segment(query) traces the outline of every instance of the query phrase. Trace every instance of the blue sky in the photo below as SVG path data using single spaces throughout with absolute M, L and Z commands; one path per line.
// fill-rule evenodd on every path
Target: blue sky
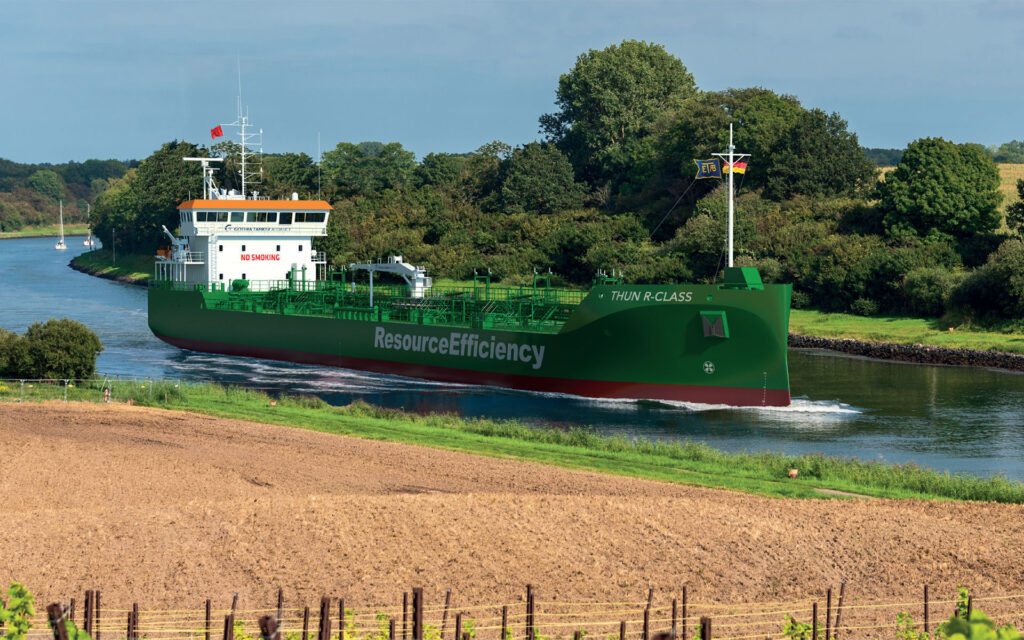
M 758 86 L 797 96 L 805 106 L 840 112 L 865 147 L 902 147 L 915 138 L 931 136 L 990 145 L 1024 137 L 1024 2 L 1005 0 L 770 1 L 579 2 L 566 0 L 530 1 L 225 2 L 0 0 L 0 156 L 20 162 L 61 162 L 91 158 L 143 158 L 171 138 L 207 143 L 211 126 L 234 121 L 237 89 L 236 63 L 241 62 L 243 99 L 254 122 L 265 130 L 264 150 L 316 152 L 318 131 L 325 150 L 342 141 L 398 141 L 421 157 L 432 151 L 464 152 L 496 138 L 514 145 L 539 139 L 537 117 L 552 110 L 558 76 L 571 68 L 578 54 L 632 38 L 656 42 L 681 59 L 703 90 Z

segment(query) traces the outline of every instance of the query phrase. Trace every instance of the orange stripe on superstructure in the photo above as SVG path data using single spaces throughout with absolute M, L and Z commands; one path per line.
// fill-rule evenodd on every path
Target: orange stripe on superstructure
M 178 206 L 178 210 L 239 210 L 248 211 L 263 210 L 286 211 L 331 211 L 332 207 L 325 201 L 318 200 L 214 200 L 197 199 L 183 202 Z

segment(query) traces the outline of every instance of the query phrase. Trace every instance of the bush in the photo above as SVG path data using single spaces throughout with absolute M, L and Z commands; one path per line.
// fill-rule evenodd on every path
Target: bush
M 1020 318 L 1024 315 L 1024 243 L 1019 239 L 1012 239 L 1004 242 L 990 257 L 987 263 L 970 274 L 953 290 L 950 305 L 965 312 L 977 314 L 981 320 L 990 320 Z
M 864 316 L 868 316 L 877 315 L 879 308 L 878 303 L 873 300 L 865 298 L 859 298 L 851 302 L 850 309 L 853 314 Z
M 95 372 L 96 359 L 103 347 L 96 335 L 81 323 L 69 319 L 51 320 L 44 323 L 33 323 L 23 337 L 0 329 L 0 377 L 54 379 L 79 379 L 91 377 Z
M 810 303 L 810 296 L 805 292 L 794 289 L 792 293 L 791 304 L 791 308 L 800 309 L 808 307 Z
M 934 267 L 915 268 L 907 274 L 903 287 L 907 310 L 914 315 L 931 317 L 940 316 L 945 312 L 956 280 L 954 274 L 942 268 Z

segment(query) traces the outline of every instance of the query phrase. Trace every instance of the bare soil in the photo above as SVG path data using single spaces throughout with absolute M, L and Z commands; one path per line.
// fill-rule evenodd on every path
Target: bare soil
M 960 582 L 982 595 L 1024 593 L 1024 508 L 1018 505 L 854 499 L 786 500 L 560 469 L 541 465 L 139 407 L 52 403 L 39 405 L 0 404 L 0 581 L 24 581 L 43 602 L 80 595 L 88 588 L 102 588 L 106 607 L 138 602 L 145 608 L 198 608 L 208 596 L 223 604 L 237 591 L 242 608 L 271 607 L 281 586 L 290 601 L 314 605 L 322 594 L 345 595 L 347 607 L 394 606 L 411 586 L 424 586 L 429 603 L 436 604 L 450 587 L 458 605 L 519 602 L 527 582 L 535 585 L 541 600 L 618 602 L 642 600 L 653 585 L 661 602 L 688 584 L 691 602 L 779 601 L 816 596 L 847 578 L 848 601 L 919 602 L 922 584 L 930 583 L 935 598 L 948 599 Z M 984 610 L 1022 611 L 1024 600 L 998 600 Z M 843 624 L 859 620 L 852 609 Z

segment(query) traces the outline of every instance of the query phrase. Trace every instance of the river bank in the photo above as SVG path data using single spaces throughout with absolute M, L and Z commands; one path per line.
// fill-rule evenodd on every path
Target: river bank
M 944 613 L 958 583 L 971 585 L 976 607 L 989 613 L 1020 612 L 1016 601 L 979 597 L 1019 592 L 1024 573 L 1018 553 L 1020 506 L 912 500 L 791 500 L 574 470 L 547 465 L 138 406 L 50 402 L 0 406 L 0 493 L 23 498 L 5 501 L 0 547 L 19 551 L 6 556 L 5 574 L 26 583 L 43 603 L 102 588 L 105 611 L 145 602 L 144 608 L 201 608 L 204 597 L 225 604 L 238 592 L 240 610 L 271 606 L 282 586 L 288 608 L 316 603 L 323 594 L 343 595 L 348 608 L 394 607 L 408 586 L 424 587 L 432 606 L 444 601 L 445 589 L 452 589 L 454 613 L 476 604 L 521 602 L 524 584 L 532 584 L 543 602 L 640 602 L 654 586 L 657 606 L 664 607 L 688 584 L 691 622 L 699 615 L 723 615 L 722 604 L 800 599 L 781 608 L 807 622 L 811 598 L 822 599 L 824 588 L 845 579 L 847 603 L 919 601 L 920 584 L 929 584 Z M 842 613 L 845 625 L 892 624 L 897 610 L 853 606 Z M 769 619 L 773 635 L 783 623 L 778 607 Z M 501 614 L 473 609 L 472 618 Z
M 129 254 L 119 257 L 120 264 L 114 264 L 111 252 L 105 249 L 99 249 L 72 258 L 68 265 L 72 269 L 83 273 L 101 278 L 144 287 L 147 286 L 153 267 L 153 261 L 152 257 Z
M 56 224 L 51 225 L 35 226 L 26 227 L 17 231 L 9 232 L 0 232 L 0 240 L 5 239 L 20 239 L 50 237 L 59 237 L 60 233 L 60 227 Z M 64 233 L 65 237 L 76 236 L 86 236 L 89 232 L 89 226 L 84 223 L 79 224 L 68 224 L 64 225 Z

